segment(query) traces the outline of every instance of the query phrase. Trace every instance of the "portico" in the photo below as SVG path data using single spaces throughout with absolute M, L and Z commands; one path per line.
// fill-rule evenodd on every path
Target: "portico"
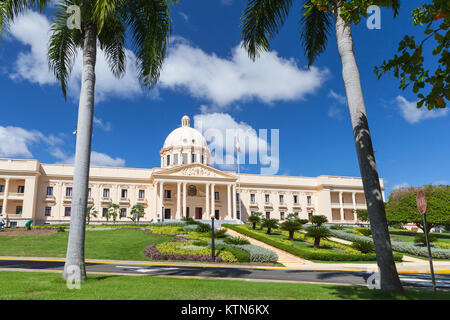
M 210 219 L 211 213 L 215 214 L 216 219 L 221 220 L 236 220 L 236 195 L 232 193 L 236 193 L 236 177 L 200 163 L 196 163 L 168 169 L 156 172 L 152 176 L 152 180 L 154 191 L 153 195 L 154 197 L 153 217 L 154 221 L 165 219 L 180 219 L 184 217 L 190 217 L 196 219 Z

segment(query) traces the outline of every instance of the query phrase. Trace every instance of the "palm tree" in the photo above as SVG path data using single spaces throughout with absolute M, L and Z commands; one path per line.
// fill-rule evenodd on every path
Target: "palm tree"
M 326 216 L 322 215 L 313 215 L 310 220 L 311 223 L 319 227 L 323 224 L 327 222 L 328 222 L 328 220 Z
M 114 204 L 110 204 L 108 208 L 109 214 L 109 216 L 113 218 L 113 223 L 115 224 L 118 215 L 118 211 L 120 208 L 121 207 L 117 204 L 116 204 L 112 203 Z
M 261 227 L 263 227 L 267 228 L 267 234 L 269 234 L 271 233 L 271 229 L 275 229 L 278 228 L 278 220 L 276 219 L 264 218 L 261 223 Z
M 381 278 L 381 289 L 399 293 L 403 292 L 394 262 L 384 205 L 367 119 L 358 70 L 355 59 L 350 24 L 359 21 L 361 15 L 365 14 L 370 1 L 358 2 L 359 7 L 346 0 L 302 0 L 304 14 L 301 20 L 301 33 L 300 37 L 310 66 L 318 56 L 325 51 L 330 28 L 334 21 L 338 51 L 340 55 L 342 64 L 342 74 L 347 97 L 347 102 L 350 115 L 357 154 L 368 210 Z M 259 52 L 270 50 L 269 40 L 276 36 L 286 19 L 294 0 L 248 0 L 247 6 L 243 13 L 242 20 L 242 31 L 243 45 L 248 52 L 250 58 L 255 59 Z M 394 16 L 398 14 L 399 0 L 390 1 L 378 1 L 377 4 L 391 7 L 394 11 Z
M 299 230 L 303 228 L 303 225 L 299 218 L 292 214 L 289 214 L 285 222 L 281 223 L 280 228 L 289 232 L 289 240 L 294 240 L 294 232 Z
M 96 218 L 98 214 L 98 212 L 95 208 L 94 206 L 88 206 L 86 210 L 87 225 L 88 224 L 90 223 L 91 216 Z
M 41 11 L 43 10 L 50 1 L 48 0 L 0 0 L 0 37 L 4 29 L 8 29 L 9 25 L 14 21 L 15 17 L 26 10 L 31 8 L 36 7 Z
M 331 234 L 329 229 L 325 227 L 314 225 L 315 226 L 310 226 L 306 228 L 306 236 L 314 238 L 314 248 L 319 248 L 320 244 L 320 240 L 323 238 L 325 239 L 329 237 Z
M 79 103 L 74 171 L 72 213 L 66 261 L 63 276 L 64 280 L 68 278 L 67 268 L 72 265 L 79 266 L 81 273 L 81 280 L 86 279 L 84 256 L 85 222 L 89 174 L 93 117 L 94 113 L 95 69 L 98 48 L 103 50 L 110 68 L 116 77 L 122 77 L 126 70 L 125 40 L 128 35 L 131 39 L 132 49 L 136 56 L 138 75 L 143 87 L 151 88 L 157 83 L 166 51 L 171 30 L 171 22 L 169 14 L 169 5 L 175 0 L 94 0 L 90 1 L 76 0 L 59 0 L 56 4 L 55 16 L 51 28 L 51 35 L 48 53 L 49 67 L 60 84 L 65 99 L 68 80 L 78 51 L 81 51 L 83 58 L 81 89 Z M 69 29 L 67 22 L 72 19 L 73 11 L 67 9 L 74 4 L 79 6 L 81 14 L 81 29 Z
M 252 229 L 255 230 L 256 228 L 256 224 L 261 222 L 261 217 L 262 213 L 258 212 L 252 212 L 250 216 L 249 215 L 248 220 L 251 224 L 252 222 Z
M 131 214 L 134 220 L 133 221 L 137 220 L 138 222 L 139 220 L 139 218 L 145 214 L 144 210 L 144 206 L 139 204 L 135 205 L 134 205 L 131 210 Z

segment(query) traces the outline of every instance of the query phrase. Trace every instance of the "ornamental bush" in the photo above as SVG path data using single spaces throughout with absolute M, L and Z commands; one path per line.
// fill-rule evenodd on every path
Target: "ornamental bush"
M 426 237 L 424 233 L 417 233 L 414 239 L 414 243 L 419 244 L 427 245 L 426 244 Z M 429 234 L 428 237 L 430 243 L 438 241 L 437 240 L 437 238 L 433 235 Z
M 199 223 L 198 222 L 197 227 L 195 231 L 199 232 L 206 233 L 211 231 L 211 226 L 209 224 Z
M 361 252 L 366 254 L 375 252 L 375 250 L 373 242 L 362 240 L 357 240 L 352 243 L 352 247 L 357 250 Z
M 229 248 L 235 248 L 247 252 L 250 256 L 250 262 L 275 263 L 278 261 L 278 255 L 274 252 L 270 250 L 257 246 L 250 244 L 238 245 L 227 243 L 223 240 L 217 240 L 215 243 L 219 246 L 223 246 Z
M 224 242 L 230 244 L 241 245 L 250 244 L 250 243 L 247 239 L 240 237 L 232 237 L 224 239 Z
M 183 228 L 184 231 L 196 231 L 197 228 L 197 224 L 186 224 Z
M 370 236 L 371 234 L 371 229 L 369 228 L 355 228 L 354 230 L 358 233 L 364 236 Z

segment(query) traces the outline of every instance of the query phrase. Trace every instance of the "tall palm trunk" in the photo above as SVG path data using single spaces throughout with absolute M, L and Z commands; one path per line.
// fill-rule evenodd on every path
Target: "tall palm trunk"
M 80 270 L 80 280 L 86 280 L 86 274 L 84 256 L 84 249 L 86 214 L 88 191 L 92 128 L 93 123 L 94 105 L 95 73 L 97 32 L 94 24 L 87 24 L 84 31 L 83 48 L 83 59 L 82 80 L 79 104 L 76 146 L 73 187 L 72 205 L 69 238 L 66 259 L 63 276 L 64 280 L 68 278 L 67 268 L 73 265 L 78 266 Z
M 352 35 L 351 34 L 350 25 L 345 22 L 340 15 L 341 11 L 340 6 L 335 11 L 335 20 L 337 44 L 342 64 L 342 73 L 352 125 L 360 171 L 367 203 L 368 211 L 371 226 L 373 241 L 375 246 L 377 262 L 380 270 L 380 284 L 382 290 L 390 291 L 399 293 L 403 292 L 403 288 L 399 279 L 394 260 L 392 250 L 388 229 L 385 209 L 374 156 L 371 138 L 368 125 L 359 74 L 354 55 Z

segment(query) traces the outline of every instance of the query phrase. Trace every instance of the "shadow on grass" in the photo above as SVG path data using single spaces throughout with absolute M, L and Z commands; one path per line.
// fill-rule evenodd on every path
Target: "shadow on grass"
M 355 300 L 361 300 L 359 299 L 368 300 L 446 300 L 450 299 L 450 292 L 435 292 L 425 289 L 419 289 L 415 290 L 411 289 L 405 289 L 404 295 L 399 295 L 375 289 L 371 290 L 365 287 L 349 286 L 350 287 L 338 286 L 330 286 L 330 293 L 338 299 Z

